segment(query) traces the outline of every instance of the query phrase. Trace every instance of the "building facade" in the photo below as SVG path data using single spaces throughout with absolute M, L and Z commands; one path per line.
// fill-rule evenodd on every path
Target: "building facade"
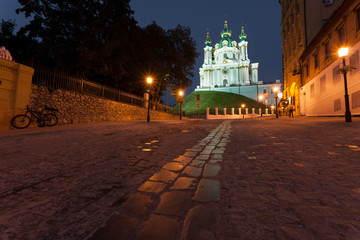
M 204 51 L 204 62 L 202 66 L 199 70 L 200 76 L 200 88 L 207 88 L 224 87 L 242 85 L 249 85 L 252 83 L 256 84 L 258 81 L 258 63 L 254 63 L 250 64 L 250 60 L 248 57 L 248 48 L 247 50 L 248 43 L 246 40 L 247 36 L 244 31 L 244 27 L 242 27 L 242 31 L 239 37 L 239 43 L 231 39 L 231 30 L 228 29 L 227 21 L 225 21 L 224 28 L 221 34 L 221 40 L 212 47 L 209 32 L 207 34 Z
M 353 115 L 360 115 L 360 36 L 360 0 L 344 0 L 338 6 L 336 10 L 324 25 L 308 46 L 300 57 L 301 69 L 301 80 L 303 84 L 299 91 L 300 99 L 300 112 L 304 115 L 311 116 L 344 115 L 345 111 L 345 102 L 344 95 L 345 91 L 344 84 L 344 67 L 341 60 L 338 55 L 338 50 L 343 47 L 349 47 L 349 53 L 345 60 L 348 92 L 349 96 L 350 110 Z
M 268 104 L 275 102 L 273 95 L 269 95 L 271 88 L 276 87 L 282 90 L 282 85 L 278 79 L 274 84 L 265 84 L 261 81 L 259 81 L 258 72 L 259 63 L 251 63 L 248 54 L 248 43 L 246 40 L 247 36 L 243 26 L 239 38 L 239 42 L 231 39 L 231 31 L 228 27 L 227 21 L 225 21 L 224 28 L 220 34 L 222 39 L 214 45 L 213 48 L 209 32 L 207 34 L 204 50 L 204 62 L 202 66 L 199 70 L 200 80 L 200 86 L 197 87 L 196 91 L 219 91 L 233 93 L 246 96 L 255 100 L 258 100 L 259 95 L 266 94 L 270 98 L 266 100 Z
M 300 58 L 305 50 L 325 24 L 333 13 L 343 1 L 341 0 L 279 0 L 282 9 L 281 14 L 282 39 L 283 59 L 284 98 L 288 99 L 290 103 L 295 106 L 295 114 L 300 115 L 300 99 L 299 90 L 303 85 L 301 73 L 301 65 Z

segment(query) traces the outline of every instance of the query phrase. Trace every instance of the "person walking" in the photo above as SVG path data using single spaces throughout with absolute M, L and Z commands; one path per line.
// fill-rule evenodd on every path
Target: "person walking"
M 293 114 L 294 109 L 294 105 L 293 107 L 292 103 L 289 107 L 289 116 L 290 118 L 295 116 Z

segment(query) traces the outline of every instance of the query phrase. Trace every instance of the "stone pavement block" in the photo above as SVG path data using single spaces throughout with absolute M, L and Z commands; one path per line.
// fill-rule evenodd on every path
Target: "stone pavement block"
M 199 205 L 189 210 L 185 219 L 180 239 L 185 240 L 211 240 L 220 239 L 216 235 L 216 228 L 218 219 L 217 218 L 217 209 L 213 208 L 209 208 Z
M 193 200 L 199 201 L 202 202 L 207 202 L 214 201 L 218 202 L 220 198 L 220 185 L 219 181 L 211 179 L 206 179 L 202 178 L 198 186 L 197 190 L 193 198 Z
M 213 177 L 217 176 L 221 168 L 222 167 L 218 164 L 208 164 L 210 163 L 206 164 L 204 169 L 203 176 L 206 177 Z
M 180 226 L 180 222 L 176 219 L 163 216 L 155 215 L 151 215 L 148 221 L 146 222 L 144 227 L 138 235 L 137 238 L 139 240 L 170 240 L 175 239 L 178 229 Z
M 202 168 L 195 167 L 189 166 L 187 166 L 183 172 L 183 174 L 184 174 L 194 177 L 199 177 L 201 175 L 202 169 Z
M 180 177 L 179 177 L 174 184 L 170 189 L 185 190 L 194 188 L 196 184 L 196 178 Z
M 202 151 L 201 154 L 208 155 L 210 155 L 213 150 L 206 150 L 206 149 Z
M 222 160 L 223 159 L 223 155 L 221 154 L 213 154 L 211 158 L 213 160 Z
M 194 157 L 195 156 L 199 153 L 197 152 L 192 152 L 188 151 L 190 152 L 185 152 L 184 156 Z
M 212 164 L 219 164 L 223 161 L 221 160 L 209 160 L 209 162 L 207 163 Z
M 156 173 L 151 177 L 150 178 L 151 181 L 158 181 L 163 182 L 170 183 L 175 180 L 175 178 L 179 175 L 173 172 L 161 169 L 160 171 Z
M 211 153 L 218 154 L 223 154 L 224 152 L 224 150 L 222 149 L 218 149 L 218 148 L 212 151 L 214 152 Z
M 181 156 L 180 156 L 172 161 L 179 162 L 183 165 L 185 165 L 189 163 L 192 159 L 191 157 Z
M 137 225 L 139 220 L 135 218 L 122 215 L 114 214 L 114 215 L 110 217 L 105 226 L 97 230 L 89 240 L 112 240 L 125 239 L 125 238 L 130 231 Z
M 203 161 L 197 160 L 193 160 L 190 164 L 190 165 L 195 167 L 199 167 L 199 168 L 204 166 L 205 162 Z
M 184 214 L 188 208 L 191 201 L 191 196 L 189 192 L 181 191 L 172 191 L 161 194 L 161 198 L 160 203 L 156 210 L 156 213 L 160 214 L 171 215 L 180 216 Z
M 202 154 L 201 155 L 195 158 L 195 160 L 200 160 L 205 161 L 209 159 L 210 155 Z
M 182 170 L 184 167 L 185 166 L 178 162 L 170 162 L 168 163 L 162 167 L 164 169 L 177 172 L 178 171 Z
M 144 215 L 147 209 L 147 205 L 150 205 L 152 202 L 150 196 L 144 194 L 138 193 L 137 193 L 130 195 L 130 196 L 124 204 L 124 208 L 131 213 L 138 215 Z
M 216 146 L 206 146 L 204 150 L 213 150 L 215 147 Z
M 151 192 L 157 194 L 164 190 L 164 188 L 168 185 L 164 183 L 163 183 L 148 181 L 146 181 L 143 185 L 138 188 L 139 191 L 147 192 Z

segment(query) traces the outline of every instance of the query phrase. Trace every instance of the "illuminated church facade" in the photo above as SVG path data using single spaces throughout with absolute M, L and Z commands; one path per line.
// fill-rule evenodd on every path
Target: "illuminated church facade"
M 258 69 L 259 63 L 250 63 L 250 60 L 248 56 L 248 48 L 247 50 L 248 43 L 246 40 L 247 35 L 245 34 L 243 26 L 239 37 L 240 41 L 238 43 L 230 38 L 231 36 L 231 30 L 228 29 L 227 21 L 225 21 L 224 28 L 221 34 L 221 40 L 212 47 L 209 32 L 207 34 L 204 51 L 204 62 L 200 70 L 200 88 L 207 88 L 222 87 L 257 84 L 258 82 Z
M 274 83 L 265 84 L 261 81 L 259 81 L 258 73 L 259 63 L 251 63 L 248 54 L 248 43 L 246 40 L 247 36 L 243 26 L 239 38 L 239 43 L 231 39 L 231 31 L 228 27 L 227 21 L 225 21 L 224 28 L 220 34 L 222 39 L 213 47 L 209 32 L 207 33 L 204 50 L 204 62 L 202 66 L 199 70 L 200 80 L 200 85 L 194 91 L 217 91 L 233 93 L 246 96 L 255 100 L 258 100 L 260 95 L 269 96 L 265 103 L 270 104 L 276 103 L 272 94 L 270 94 L 272 88 L 277 87 L 282 90 L 282 84 L 279 79 Z

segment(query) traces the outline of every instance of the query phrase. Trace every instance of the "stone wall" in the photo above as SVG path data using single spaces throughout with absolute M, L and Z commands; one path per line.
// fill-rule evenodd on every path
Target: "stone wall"
M 129 120 L 146 120 L 147 114 L 147 109 L 143 107 L 135 106 L 127 104 L 104 99 L 87 95 L 58 89 L 50 93 L 47 87 L 39 87 L 33 84 L 30 102 L 30 107 L 37 109 L 41 109 L 45 106 L 56 108 L 60 111 L 56 114 L 59 119 L 59 124 L 83 123 L 94 122 Z M 179 116 L 157 111 L 150 110 L 150 114 L 151 120 L 179 119 Z

